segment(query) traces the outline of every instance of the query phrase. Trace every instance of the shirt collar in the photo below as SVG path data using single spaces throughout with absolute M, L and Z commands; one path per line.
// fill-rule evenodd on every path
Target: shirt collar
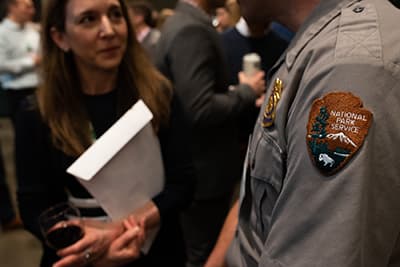
M 236 24 L 235 27 L 236 29 L 241 35 L 245 37 L 250 38 L 252 37 L 250 30 L 246 21 L 242 16 Z M 268 28 L 267 26 L 264 32 L 265 36 L 271 29 L 270 25 Z M 258 37 L 253 37 L 256 38 Z
M 144 40 L 149 33 L 151 29 L 150 27 L 146 27 L 136 35 L 138 41 L 141 42 Z
M 246 37 L 250 37 L 250 35 L 251 35 L 247 24 L 244 18 L 242 16 L 235 26 L 238 31 L 241 35 Z
M 3 24 L 6 25 L 4 26 L 11 30 L 22 30 L 24 27 L 8 18 L 6 18 L 3 20 Z

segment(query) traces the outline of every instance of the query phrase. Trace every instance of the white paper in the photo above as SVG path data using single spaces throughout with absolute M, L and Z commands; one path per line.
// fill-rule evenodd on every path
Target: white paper
M 133 138 L 145 125 L 149 123 L 153 117 L 151 112 L 144 103 L 144 102 L 140 100 L 129 110 L 112 126 L 91 146 L 67 169 L 67 172 L 79 178 L 87 181 L 93 178 L 100 169 L 115 156 L 117 152 Z
M 139 101 L 128 111 L 68 168 L 67 172 L 77 177 L 79 181 L 92 195 L 111 218 L 113 220 L 119 220 L 141 207 L 164 188 L 164 171 L 160 147 L 158 139 L 155 135 L 150 122 L 152 115 L 150 111 L 142 101 Z M 148 235 L 144 253 L 148 250 L 155 235 L 155 233 Z

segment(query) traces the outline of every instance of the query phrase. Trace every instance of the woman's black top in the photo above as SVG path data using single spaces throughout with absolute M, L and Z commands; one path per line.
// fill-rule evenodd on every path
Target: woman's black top
M 21 216 L 26 229 L 42 241 L 44 252 L 41 265 L 43 267 L 51 266 L 54 261 L 58 260 L 56 254 L 43 242 L 43 238 L 38 225 L 38 216 L 42 211 L 59 202 L 68 200 L 67 191 L 73 196 L 79 198 L 91 198 L 91 196 L 81 184 L 72 176 L 66 173 L 66 170 L 76 158 L 68 156 L 54 147 L 51 141 L 49 129 L 43 122 L 37 109 L 31 104 L 26 104 L 17 117 L 15 143 L 16 141 L 16 163 L 18 183 L 18 202 Z M 178 101 L 175 97 L 171 103 L 171 114 L 168 126 L 160 129 L 158 133 L 164 164 L 166 179 L 165 187 L 162 192 L 152 199 L 160 211 L 161 221 L 161 228 L 148 254 L 128 266 L 184 266 L 185 259 L 183 241 L 180 228 L 179 219 L 180 212 L 190 204 L 194 189 L 195 178 L 188 144 L 184 117 Z M 116 91 L 102 95 L 84 96 L 84 103 L 96 136 L 101 136 L 118 118 L 116 110 Z

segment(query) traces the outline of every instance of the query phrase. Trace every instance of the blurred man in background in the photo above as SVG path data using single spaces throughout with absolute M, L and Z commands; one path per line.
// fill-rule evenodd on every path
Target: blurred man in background
M 182 0 L 178 4 L 174 15 L 167 20 L 163 27 L 161 36 L 157 48 L 156 63 L 160 70 L 173 82 L 176 95 L 180 98 L 184 108 L 184 113 L 190 124 L 193 155 L 196 173 L 198 178 L 195 199 L 191 207 L 185 213 L 182 220 L 185 240 L 187 244 L 188 258 L 188 266 L 203 266 L 214 244 L 231 203 L 233 189 L 240 171 L 239 154 L 236 119 L 239 115 L 255 105 L 257 99 L 264 91 L 264 72 L 259 72 L 252 78 L 241 74 L 240 84 L 232 90 L 228 90 L 226 64 L 219 34 L 212 25 L 211 18 L 217 8 L 225 5 L 225 0 Z
M 3 90 L 6 90 L 7 101 L 11 110 L 11 118 L 14 123 L 16 113 L 20 105 L 24 98 L 34 93 L 39 83 L 37 71 L 37 68 L 41 61 L 41 57 L 39 51 L 40 36 L 38 31 L 30 25 L 35 13 L 35 8 L 32 0 L 5 0 L 5 6 L 7 11 L 6 16 L 0 23 L 0 80 Z
M 156 27 L 156 22 L 153 17 L 153 13 L 154 9 L 150 3 L 145 1 L 130 0 L 132 1 L 128 1 L 129 10 L 132 21 L 136 34 L 137 39 L 143 46 L 153 59 L 155 55 L 155 48 L 158 41 L 160 37 L 160 31 Z

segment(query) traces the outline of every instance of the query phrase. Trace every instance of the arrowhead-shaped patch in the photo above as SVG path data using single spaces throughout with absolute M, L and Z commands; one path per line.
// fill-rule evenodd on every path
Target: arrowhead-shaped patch
M 307 140 L 308 150 L 314 163 L 321 172 L 327 175 L 330 175 L 340 170 L 354 155 L 362 145 L 368 133 L 372 120 L 372 113 L 363 107 L 363 103 L 359 98 L 348 92 L 334 92 L 328 94 L 321 99 L 317 99 L 313 104 L 310 113 L 307 128 Z

